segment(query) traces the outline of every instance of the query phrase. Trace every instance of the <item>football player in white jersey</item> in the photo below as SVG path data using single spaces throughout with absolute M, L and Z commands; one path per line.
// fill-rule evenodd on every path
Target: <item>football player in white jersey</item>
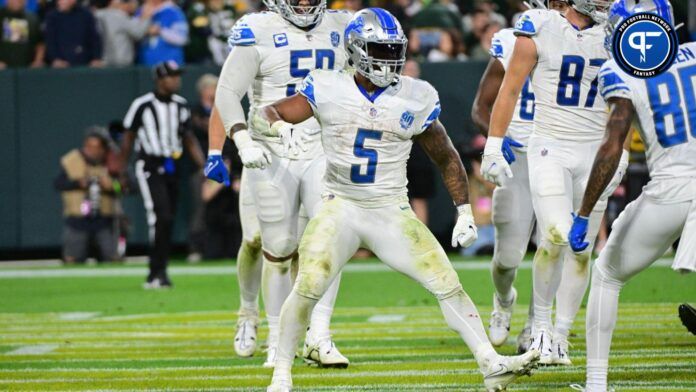
M 313 117 L 321 124 L 322 142 L 327 156 L 324 201 L 317 215 L 310 220 L 300 245 L 300 271 L 293 290 L 284 305 L 281 315 L 281 340 L 272 382 L 267 391 L 287 391 L 292 389 L 291 367 L 297 342 L 307 323 L 307 319 L 318 300 L 356 250 L 361 246 L 369 249 L 388 265 L 418 281 L 438 299 L 447 324 L 459 333 L 473 353 L 481 369 L 488 390 L 501 390 L 520 375 L 529 373 L 538 359 L 539 353 L 533 350 L 519 357 L 505 357 L 497 354 L 488 339 L 475 306 L 463 290 L 458 278 L 443 249 L 426 226 L 419 221 L 411 209 L 407 197 L 406 163 L 415 139 L 438 166 L 459 213 L 452 237 L 453 246 L 468 246 L 475 241 L 477 234 L 468 198 L 467 179 L 463 165 L 438 117 L 440 113 L 439 95 L 428 82 L 399 76 L 405 62 L 407 41 L 397 19 L 381 8 L 367 8 L 356 13 L 344 33 L 346 50 L 354 70 L 341 71 L 315 70 L 306 77 L 298 95 L 285 99 L 263 109 L 255 121 L 269 131 L 291 127 Z
M 326 0 L 277 0 L 269 7 L 276 12 L 249 13 L 241 18 L 232 29 L 229 41 L 232 49 L 222 69 L 215 102 L 227 136 L 234 140 L 245 168 L 242 184 L 241 210 L 244 219 L 253 220 L 257 215 L 263 250 L 263 270 L 262 287 L 269 331 L 266 367 L 274 366 L 278 339 L 280 309 L 292 286 L 290 270 L 292 259 L 296 257 L 298 242 L 304 227 L 298 227 L 301 205 L 313 217 L 320 202 L 321 184 L 325 163 L 318 133 L 319 124 L 312 118 L 294 128 L 294 138 L 305 142 L 302 149 L 293 146 L 289 128 L 284 130 L 282 139 L 265 137 L 251 124 L 248 130 L 241 104 L 242 97 L 247 93 L 250 103 L 249 119 L 260 107 L 295 93 L 296 86 L 313 68 L 342 69 L 347 61 L 340 35 L 350 18 L 350 14 L 342 11 L 326 11 Z M 322 366 L 347 367 L 349 362 L 332 343 L 329 324 L 339 283 L 337 279 L 315 310 L 305 344 L 304 358 Z M 240 355 L 252 355 L 255 348 L 258 307 L 252 294 L 242 303 L 235 348 Z M 225 138 L 225 133 L 210 136 L 210 145 L 208 177 L 221 182 L 227 181 L 228 175 L 222 164 L 217 164 Z M 251 256 L 245 259 L 249 265 L 239 276 L 242 293 L 258 291 L 259 271 Z M 255 233 L 245 229 L 245 242 L 253 242 Z
M 581 304 L 589 279 L 589 269 L 592 247 L 572 257 L 573 268 L 563 268 L 563 253 L 568 247 L 566 235 L 572 223 L 571 212 L 579 205 L 591 167 L 590 159 L 596 152 L 601 142 L 606 115 L 606 105 L 597 94 L 597 73 L 609 54 L 604 47 L 606 11 L 611 0 L 570 0 L 571 6 L 564 15 L 553 11 L 531 10 L 522 15 L 515 26 L 517 41 L 492 113 L 488 139 L 481 168 L 484 177 L 499 185 L 514 176 L 500 149 L 523 85 L 529 75 L 535 96 L 534 126 L 527 151 L 531 195 L 540 234 L 539 242 L 533 265 L 534 315 L 532 348 L 541 351 L 541 364 L 571 365 L 568 353 L 568 337 L 572 323 Z M 590 239 L 595 239 L 606 205 L 607 194 L 595 208 L 590 219 Z M 618 185 L 628 162 L 626 151 L 610 191 Z M 550 321 L 554 298 L 557 304 L 555 325 Z M 564 290 L 558 290 L 562 278 Z
M 607 391 L 608 360 L 613 330 L 616 324 L 619 293 L 623 285 L 632 277 L 652 264 L 681 236 L 680 244 L 672 266 L 674 270 L 696 272 L 696 99 L 694 95 L 694 79 L 696 75 L 696 43 L 692 42 L 679 46 L 674 64 L 664 73 L 647 79 L 638 79 L 623 71 L 614 60 L 607 61 L 600 69 L 599 90 L 611 109 L 606 126 L 606 136 L 596 155 L 583 200 L 568 237 L 571 247 L 578 251 L 587 248 L 588 217 L 619 163 L 622 143 L 636 117 L 640 124 L 638 130 L 646 146 L 648 167 L 651 179 L 637 199 L 628 205 L 615 222 L 606 246 L 601 252 L 593 268 L 586 323 L 587 359 L 587 383 L 584 390 L 590 392 Z M 610 10 L 610 32 L 624 20 L 635 14 L 646 12 L 657 14 L 673 25 L 671 6 L 667 0 L 617 0 Z
M 522 89 L 506 136 L 503 141 L 502 152 L 513 173 L 513 177 L 501 186 L 496 187 L 493 196 L 493 209 L 492 218 L 496 231 L 495 247 L 491 267 L 491 273 L 495 288 L 493 307 L 489 324 L 489 336 L 494 346 L 504 345 L 509 335 L 512 314 L 517 298 L 517 293 L 513 285 L 518 267 L 526 252 L 535 221 L 530 190 L 526 148 L 529 136 L 532 132 L 534 113 L 534 95 L 528 78 Z M 513 28 L 500 31 L 494 35 L 490 50 L 491 58 L 480 82 L 479 88 L 472 109 L 472 118 L 483 133 L 487 136 L 490 119 L 490 113 L 499 91 L 514 48 L 516 38 Z M 530 343 L 533 314 L 533 301 L 530 301 L 527 322 L 517 338 L 518 353 L 526 352 Z M 549 0 L 549 9 L 564 13 L 568 6 L 567 0 Z M 545 7 L 544 4 L 534 3 L 535 6 Z

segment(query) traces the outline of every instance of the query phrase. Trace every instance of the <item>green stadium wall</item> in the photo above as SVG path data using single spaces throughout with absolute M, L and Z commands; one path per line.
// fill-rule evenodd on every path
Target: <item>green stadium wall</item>
M 62 222 L 60 197 L 51 184 L 58 172 L 59 158 L 68 151 L 80 145 L 86 127 L 97 124 L 104 125 L 115 119 L 122 119 L 134 98 L 152 89 L 153 83 L 149 68 L 135 68 L 121 69 L 75 69 L 57 70 L 49 69 L 0 71 L 0 211 L 0 260 L 4 251 L 17 251 L 59 247 L 61 243 Z M 470 110 L 485 62 L 426 64 L 422 65 L 422 77 L 432 83 L 439 92 L 443 110 L 441 118 L 455 144 L 467 141 L 475 131 L 470 118 Z M 432 230 L 445 239 L 453 221 L 454 208 L 438 176 L 437 194 L 430 206 Z M 142 244 L 147 243 L 147 230 L 140 196 L 128 196 L 123 204 L 132 222 L 131 243 Z M 176 223 L 175 240 L 180 243 L 186 242 L 191 188 L 188 180 L 181 183 L 181 201 Z M 197 101 L 195 81 L 204 73 L 218 74 L 219 69 L 214 67 L 188 66 L 183 77 L 182 95 L 192 103 Z

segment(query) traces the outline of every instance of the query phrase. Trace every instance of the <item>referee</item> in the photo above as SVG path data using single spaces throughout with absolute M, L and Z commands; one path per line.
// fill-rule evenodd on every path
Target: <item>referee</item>
M 167 267 L 171 245 L 171 240 L 178 196 L 179 163 L 184 145 L 195 164 L 202 168 L 205 161 L 200 147 L 190 128 L 190 113 L 185 99 L 177 94 L 181 86 L 181 70 L 175 62 L 169 61 L 157 65 L 152 69 L 155 82 L 155 90 L 135 99 L 131 105 L 124 119 L 125 134 L 123 140 L 121 158 L 123 173 L 134 145 L 137 155 L 135 171 L 146 212 L 151 246 L 149 254 L 149 274 L 144 285 L 145 289 L 171 288 L 172 284 L 167 274 Z

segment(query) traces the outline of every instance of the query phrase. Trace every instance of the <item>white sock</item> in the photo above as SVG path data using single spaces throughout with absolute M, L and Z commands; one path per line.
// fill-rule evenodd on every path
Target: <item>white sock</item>
M 335 301 L 337 296 L 340 283 L 341 273 L 339 273 L 314 308 L 311 316 L 310 327 L 308 333 L 308 337 L 313 343 L 324 339 L 329 339 L 331 335 L 330 330 L 330 323 L 333 312 Z
M 256 246 L 256 244 L 242 241 L 237 257 L 237 271 L 238 283 L 240 290 L 240 313 L 249 313 L 258 315 L 258 297 L 262 274 L 261 249 L 260 245 Z
M 275 262 L 269 261 L 264 255 L 262 287 L 263 292 L 265 309 L 269 324 L 269 339 L 277 337 L 278 325 L 278 319 L 280 315 L 281 308 L 292 288 L 290 278 L 290 260 L 282 262 Z
M 562 340 L 567 340 L 574 320 L 580 307 L 589 283 L 589 267 L 591 260 L 591 250 L 578 255 L 568 248 L 565 253 L 561 284 L 556 294 L 556 316 L 554 336 Z M 592 249 L 591 244 L 587 249 Z
M 540 330 L 552 331 L 551 314 L 554 298 L 560 284 L 562 269 L 562 265 L 560 265 L 563 261 L 561 257 L 562 246 L 553 244 L 543 239 L 534 257 L 533 263 L 534 315 L 533 334 L 536 334 Z
M 593 270 L 592 284 L 588 301 L 586 324 L 587 366 L 587 391 L 593 391 L 597 390 L 606 391 L 607 384 L 608 362 L 609 354 L 613 331 L 617 320 L 619 294 L 622 286 L 621 282 L 604 277 L 596 266 Z
M 288 297 L 283 306 L 280 318 L 280 339 L 278 343 L 278 349 L 273 376 L 274 381 L 284 380 L 291 381 L 291 369 L 299 339 L 305 331 L 309 321 L 309 317 L 318 300 L 300 296 L 293 290 Z
M 504 305 L 509 305 L 513 299 L 513 295 L 512 286 L 516 277 L 517 268 L 503 268 L 492 263 L 491 270 L 492 279 L 494 284 L 498 300 Z
M 491 360 L 497 357 L 497 354 L 489 341 L 477 309 L 469 297 L 462 291 L 455 295 L 444 299 L 440 299 L 439 302 L 441 309 L 448 326 L 459 334 L 474 355 L 481 369 L 487 369 Z

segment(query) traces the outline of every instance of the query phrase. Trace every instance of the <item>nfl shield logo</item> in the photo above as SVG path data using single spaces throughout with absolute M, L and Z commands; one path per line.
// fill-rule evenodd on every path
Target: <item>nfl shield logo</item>
M 414 114 L 408 111 L 407 111 L 402 114 L 400 121 L 400 126 L 401 124 L 402 129 L 406 130 L 410 128 L 413 123 L 415 118 Z
M 340 42 L 340 36 L 338 32 L 334 31 L 330 33 L 331 43 L 334 47 L 338 47 Z

